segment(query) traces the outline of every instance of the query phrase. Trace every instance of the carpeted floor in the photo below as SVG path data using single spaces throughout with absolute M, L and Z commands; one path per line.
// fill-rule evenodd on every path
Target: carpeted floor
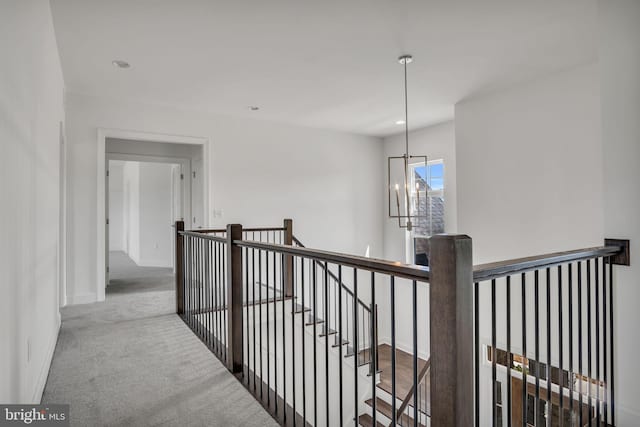
M 277 426 L 275 422 L 263 408 L 207 349 L 174 313 L 173 275 L 170 269 L 137 267 L 124 253 L 113 252 L 111 256 L 111 283 L 107 289 L 107 301 L 102 303 L 73 306 L 62 309 L 62 325 L 42 403 L 70 403 L 71 426 L 149 426 L 153 425 L 176 426 Z

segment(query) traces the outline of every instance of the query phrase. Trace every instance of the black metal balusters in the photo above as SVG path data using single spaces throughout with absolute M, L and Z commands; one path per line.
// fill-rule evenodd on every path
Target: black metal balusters
M 479 330 L 480 332 L 479 302 L 479 283 L 475 281 L 474 286 L 474 400 L 475 426 L 480 427 L 480 394 L 479 390 L 480 380 L 480 356 L 481 348 Z
M 357 313 L 358 289 L 358 284 L 357 269 L 353 267 L 353 314 L 354 312 L 353 321 L 353 341 L 354 363 L 354 425 L 358 425 L 359 404 L 358 383 L 359 348 L 358 347 L 358 317 Z
M 547 427 L 551 427 L 552 409 L 552 386 L 551 355 L 551 268 L 546 268 L 546 309 L 547 313 L 546 322 L 546 345 L 547 349 L 546 366 L 547 394 L 546 406 L 547 410 L 546 417 L 546 421 Z
M 565 384 L 564 386 L 563 356 L 564 352 L 563 351 L 564 344 L 563 337 L 563 291 L 562 268 L 560 264 L 557 268 L 558 292 L 558 340 L 559 362 L 557 379 L 557 383 L 559 387 L 559 412 L 560 426 L 564 427 L 564 392 Z M 551 364 L 550 359 L 548 364 Z
M 392 426 L 396 426 L 397 420 L 397 410 L 396 373 L 396 331 L 395 292 L 395 277 L 390 276 L 390 319 L 391 351 L 391 366 L 392 388 Z
M 594 260 L 594 287 L 595 321 L 595 370 L 596 400 L 596 412 L 597 424 L 599 427 L 601 418 L 600 397 L 600 322 L 599 299 L 600 284 L 599 269 L 599 261 L 596 257 Z
M 252 254 L 251 260 L 252 266 L 251 285 L 252 291 L 252 316 L 253 320 L 252 325 L 253 352 L 253 392 L 256 393 L 256 322 L 256 309 L 255 286 L 256 282 L 255 277 L 255 248 L 251 248 Z
M 342 282 L 342 265 L 338 265 L 338 285 L 337 289 L 338 297 L 338 304 L 337 308 L 338 312 L 338 348 L 339 380 L 339 408 L 340 426 L 342 427 L 343 423 L 343 410 L 344 412 L 343 403 L 343 362 L 344 364 L 343 355 L 343 325 L 342 321 L 343 317 L 342 308 L 342 289 L 340 285 Z
M 283 414 L 284 424 L 287 424 L 287 380 L 286 376 L 287 364 L 287 355 L 285 323 L 285 306 L 286 302 L 285 297 L 285 277 L 284 270 L 285 258 L 284 254 L 281 254 L 280 259 L 280 280 L 281 286 L 280 291 L 281 303 L 281 307 L 282 345 L 282 354 L 283 364 L 282 368 L 283 388 Z M 293 309 L 293 299 L 291 299 L 290 305 Z M 277 363 L 277 357 L 276 359 L 276 365 Z
M 591 352 L 592 348 L 591 335 L 591 325 L 592 321 L 591 316 L 591 261 L 589 258 L 587 261 L 587 378 L 587 398 L 589 401 L 589 427 L 591 427 L 593 418 L 591 406 L 594 404 L 591 396 L 591 367 L 592 361 Z
M 418 378 L 418 335 L 417 331 L 418 327 L 417 322 L 418 313 L 417 302 L 417 281 L 413 279 L 412 284 L 413 325 L 413 331 L 412 335 L 413 339 L 413 382 L 414 390 L 413 388 L 414 411 L 414 427 L 417 427 L 418 419 L 418 398 L 417 394 L 419 381 Z
M 602 341 L 603 345 L 603 380 L 604 384 L 603 395 L 603 416 L 605 425 L 608 425 L 609 418 L 608 415 L 608 406 L 607 404 L 608 400 L 607 361 L 607 297 L 606 284 L 607 280 L 606 267 L 606 260 L 604 256 L 602 259 L 602 307 L 603 311 L 602 316 L 602 325 L 603 337 Z
M 312 263 L 311 272 L 312 276 L 311 285 L 312 283 L 313 297 L 312 304 L 313 308 L 312 315 L 313 338 L 313 396 L 314 406 L 313 404 L 314 412 L 314 426 L 318 426 L 318 422 L 317 405 L 318 407 L 317 396 L 317 341 L 316 337 L 318 336 L 317 331 L 318 318 L 317 313 L 318 313 L 317 304 L 317 273 L 315 259 Z
M 527 422 L 528 406 L 528 373 L 530 365 L 528 362 L 527 347 L 527 326 L 526 282 L 526 273 L 521 273 L 521 301 L 522 323 L 522 358 L 521 362 L 522 368 L 522 425 L 526 426 Z
M 330 413 L 329 386 L 329 347 L 330 327 L 329 323 L 330 316 L 328 303 L 330 299 L 328 284 L 329 279 L 328 272 L 328 265 L 325 261 L 324 266 L 323 282 L 324 286 L 324 318 L 325 322 L 324 326 L 325 356 L 325 398 L 326 420 L 326 424 L 329 425 Z
M 579 420 L 580 426 L 584 426 L 583 413 L 583 391 L 582 387 L 583 379 L 583 355 L 582 351 L 583 347 L 582 334 L 582 319 L 583 315 L 582 306 L 582 264 L 578 260 L 577 264 L 578 284 L 577 288 L 578 296 L 577 295 L 578 301 L 578 369 L 580 377 L 580 380 L 578 384 L 579 404 L 578 403 L 579 411 Z
M 302 383 L 303 405 L 303 425 L 306 426 L 307 419 L 306 414 L 306 353 L 305 344 L 306 340 L 305 335 L 305 318 L 304 320 L 305 312 L 305 272 L 304 265 L 305 259 L 300 257 L 301 263 L 301 271 L 302 287 L 301 291 L 302 297 L 302 361 Z
M 492 354 L 491 360 L 492 380 L 491 384 L 492 394 L 491 393 L 492 398 L 491 402 L 492 408 L 492 425 L 496 427 L 497 423 L 497 362 L 496 329 L 496 281 L 494 278 L 491 282 L 491 356 Z
M 372 380 L 372 403 L 373 425 L 377 426 L 377 413 L 376 382 L 377 372 L 376 359 L 377 361 L 376 352 L 377 352 L 376 332 L 374 327 L 375 323 L 374 317 L 376 312 L 375 307 L 375 272 L 371 272 L 370 284 L 371 304 L 371 308 L 370 313 L 371 317 L 369 331 L 370 329 L 370 346 L 369 344 L 370 352 L 370 373 Z
M 610 401 L 611 425 L 616 426 L 615 409 L 615 401 L 614 360 L 614 324 L 613 301 L 614 297 L 613 292 L 613 261 L 611 257 L 609 257 L 609 316 L 610 334 L 609 332 L 610 342 L 610 388 Z
M 258 250 L 258 280 L 257 284 L 258 288 L 258 300 L 257 302 L 259 310 L 259 344 L 260 366 L 260 399 L 263 400 L 264 396 L 263 386 L 264 382 L 263 357 L 263 346 L 262 317 L 262 272 L 262 250 Z M 262 236 L 262 232 L 260 232 L 260 239 Z M 268 389 L 267 392 L 268 395 Z
M 535 364 L 536 368 L 535 373 L 535 417 L 536 425 L 539 425 L 540 391 L 540 355 L 539 332 L 540 325 L 539 316 L 539 272 L 537 269 L 534 273 L 534 317 L 535 333 L 534 337 L 535 341 Z
M 512 407 L 511 403 L 512 395 L 512 384 L 511 375 L 512 359 L 513 359 L 511 347 L 511 276 L 506 276 L 506 334 L 507 356 L 507 415 L 507 425 L 511 427 L 512 421 Z
M 266 304 L 266 361 L 267 371 L 266 376 L 267 404 L 267 408 L 271 409 L 271 397 L 270 366 L 271 365 L 270 360 L 271 360 L 270 353 L 270 323 L 269 318 L 270 308 L 268 304 Z M 265 291 L 265 299 L 268 303 L 269 299 L 269 289 L 268 285 L 269 277 L 269 252 L 265 250 L 265 276 L 266 282 L 260 282 L 260 288 L 265 287 L 265 283 L 267 283 Z M 262 299 L 260 302 L 261 306 L 263 305 Z M 267 241 L 269 236 L 267 231 Z
M 569 407 L 571 418 L 571 424 L 573 424 L 574 417 L 574 362 L 573 364 L 574 354 L 573 350 L 574 346 L 573 323 L 573 307 L 574 303 L 573 294 L 573 264 L 568 264 L 567 268 L 568 270 L 568 318 L 569 364 L 568 380 L 569 392 Z

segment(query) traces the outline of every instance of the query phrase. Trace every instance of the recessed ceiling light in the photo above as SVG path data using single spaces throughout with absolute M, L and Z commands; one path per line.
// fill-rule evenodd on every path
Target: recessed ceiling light
M 131 67 L 129 63 L 123 60 L 113 60 L 112 63 L 112 65 L 119 68 L 126 69 Z
M 398 120 L 394 123 L 397 125 L 402 125 L 406 123 L 404 120 Z
M 259 107 L 257 106 L 249 106 L 249 109 L 252 111 L 258 111 L 259 109 Z

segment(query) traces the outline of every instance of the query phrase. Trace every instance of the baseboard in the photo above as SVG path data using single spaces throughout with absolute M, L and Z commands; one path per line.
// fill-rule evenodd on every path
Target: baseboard
M 411 344 L 404 343 L 396 339 L 396 348 L 409 354 L 413 354 L 413 345 Z M 391 346 L 391 337 L 379 336 L 378 341 L 379 345 L 386 344 Z M 424 351 L 420 350 L 418 352 L 418 357 L 426 360 L 431 356 Z
M 93 303 L 97 301 L 97 298 L 95 293 L 87 293 L 89 294 L 72 295 L 67 297 L 67 306 L 72 305 L 84 304 Z
M 58 312 L 56 329 L 53 337 L 48 346 L 47 352 L 44 364 L 42 367 L 36 383 L 31 402 L 40 404 L 48 377 L 58 338 L 61 326 L 61 317 L 59 312 Z
M 138 266 L 143 267 L 150 267 L 171 268 L 172 266 L 170 261 L 168 264 L 166 260 L 165 260 L 139 259 L 136 263 Z

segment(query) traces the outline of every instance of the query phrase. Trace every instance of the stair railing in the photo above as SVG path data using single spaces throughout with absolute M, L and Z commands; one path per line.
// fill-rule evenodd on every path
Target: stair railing
M 334 297 L 334 303 L 336 303 L 338 292 L 345 292 L 347 300 L 344 303 L 348 309 L 346 311 L 346 316 L 342 319 L 345 324 L 342 333 L 346 341 L 353 342 L 352 329 L 348 326 L 354 322 L 354 316 L 358 316 L 358 322 L 362 322 L 364 332 L 360 337 L 358 348 L 363 349 L 368 349 L 368 351 L 362 351 L 358 356 L 359 363 L 368 363 L 370 367 L 370 373 L 373 373 L 373 364 L 370 363 L 371 359 L 371 355 L 375 354 L 373 348 L 378 346 L 378 342 L 377 305 L 373 307 L 364 302 L 361 298 L 357 298 L 355 314 L 352 309 L 354 298 L 353 291 L 332 271 L 321 262 L 313 260 L 314 265 L 328 275 L 332 285 Z M 334 315 L 331 319 L 324 319 L 328 323 L 330 327 L 337 331 L 339 327 L 338 322 L 338 313 L 333 309 Z M 292 241 L 295 246 L 305 248 L 305 245 L 294 235 Z M 337 345 L 337 337 L 335 342 Z
M 429 268 L 295 246 L 290 220 L 283 226 L 257 232 L 275 237 L 256 241 L 239 225 L 228 225 L 225 232 L 184 231 L 183 223 L 176 223 L 176 308 L 183 320 L 282 425 L 376 425 L 387 417 L 393 425 L 403 424 L 407 414 L 415 427 L 428 415 L 430 426 L 475 426 L 507 419 L 518 425 L 556 422 L 547 417 L 572 417 L 615 425 L 613 265 L 629 265 L 629 240 L 605 240 L 605 246 L 473 266 L 471 238 L 463 235 L 437 235 L 430 238 Z M 385 338 L 378 343 L 378 328 L 366 327 L 357 312 L 363 304 L 369 311 L 372 325 L 377 325 L 378 304 L 384 304 Z M 370 334 L 368 369 L 360 371 L 361 336 Z M 346 305 L 352 306 L 353 320 L 346 328 L 343 322 Z M 377 376 L 384 359 L 377 355 L 384 345 L 390 356 Z M 352 330 L 352 355 L 345 340 L 345 330 Z M 413 412 L 405 390 L 408 371 Z M 392 403 L 378 400 L 384 387 Z M 420 393 L 425 393 L 428 410 L 422 411 Z M 419 365 L 419 354 L 426 354 L 428 365 Z M 357 296 L 366 289 L 369 306 Z M 480 393 L 480 385 L 491 388 L 491 393 Z M 331 345 L 329 335 L 337 335 L 337 345 Z

